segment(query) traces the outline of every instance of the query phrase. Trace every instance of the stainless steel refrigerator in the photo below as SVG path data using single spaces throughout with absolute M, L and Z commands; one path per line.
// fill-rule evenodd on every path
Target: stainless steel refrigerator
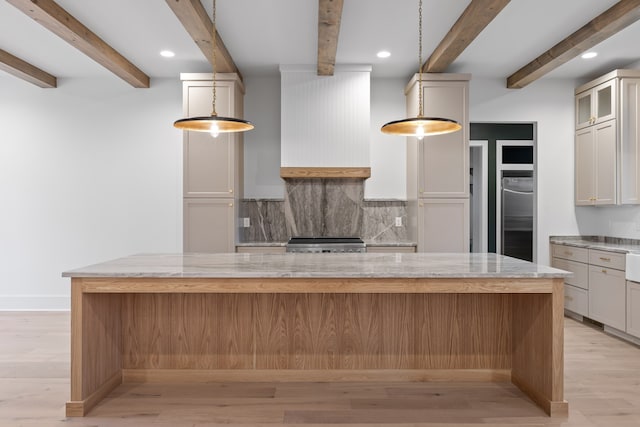
M 510 176 L 502 178 L 501 193 L 501 252 L 505 255 L 529 261 L 533 261 L 533 235 L 534 181 L 532 176 Z M 526 172 L 525 175 L 532 175 L 532 172 Z

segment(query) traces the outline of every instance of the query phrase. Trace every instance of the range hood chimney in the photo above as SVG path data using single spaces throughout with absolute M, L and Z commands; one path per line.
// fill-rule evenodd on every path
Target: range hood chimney
M 333 76 L 318 76 L 316 65 L 281 65 L 281 178 L 368 178 L 370 174 L 369 146 L 370 142 L 370 65 L 337 65 Z

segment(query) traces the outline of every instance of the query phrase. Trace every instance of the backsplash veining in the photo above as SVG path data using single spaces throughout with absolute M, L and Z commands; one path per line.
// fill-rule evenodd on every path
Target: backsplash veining
M 315 237 L 330 236 L 356 236 L 370 242 L 405 242 L 409 240 L 404 226 L 395 227 L 395 217 L 401 217 L 404 225 L 406 221 L 406 202 L 393 200 L 364 201 L 364 181 L 357 179 L 287 179 L 284 200 L 256 199 L 244 200 L 241 206 L 241 216 L 250 218 L 251 227 L 239 229 L 242 242 L 283 242 L 294 236 L 311 236 Z

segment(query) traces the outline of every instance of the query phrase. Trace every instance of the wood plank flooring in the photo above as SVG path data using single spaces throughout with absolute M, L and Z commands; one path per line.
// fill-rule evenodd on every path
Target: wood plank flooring
M 115 390 L 85 418 L 64 418 L 64 404 L 69 396 L 69 313 L 0 312 L 0 427 L 170 427 L 210 427 L 223 425 L 275 427 L 279 425 L 312 427 L 316 426 L 437 427 L 467 427 L 483 425 L 502 427 L 640 427 L 640 348 L 569 319 L 565 319 L 565 396 L 569 403 L 569 418 L 550 419 L 514 386 L 507 383 L 342 383 L 146 384 L 124 384 Z

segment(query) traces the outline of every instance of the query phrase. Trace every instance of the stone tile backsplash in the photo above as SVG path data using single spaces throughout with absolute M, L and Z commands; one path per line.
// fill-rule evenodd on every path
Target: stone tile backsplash
M 370 242 L 405 242 L 410 240 L 404 225 L 407 221 L 406 202 L 395 200 L 382 200 L 368 201 L 364 200 L 364 185 L 362 180 L 356 179 L 287 179 L 286 183 L 285 200 L 263 199 L 250 199 L 242 201 L 240 216 L 250 218 L 251 227 L 240 229 L 241 242 L 285 242 L 292 236 L 333 237 L 356 236 Z M 395 217 L 401 217 L 403 226 L 395 227 Z

